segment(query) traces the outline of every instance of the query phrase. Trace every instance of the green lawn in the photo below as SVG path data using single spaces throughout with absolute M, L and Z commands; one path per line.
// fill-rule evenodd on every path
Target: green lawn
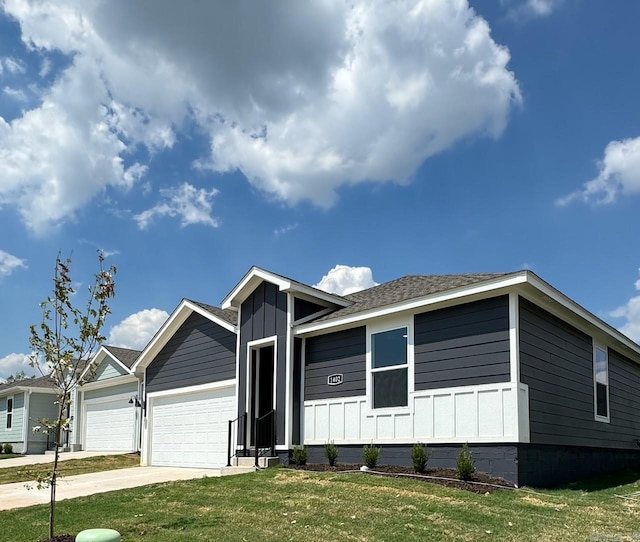
M 275 468 L 246 475 L 161 484 L 58 503 L 57 532 L 75 534 L 83 529 L 100 526 L 114 528 L 123 533 L 123 541 L 261 541 L 374 541 L 502 540 L 517 541 L 601 540 L 640 540 L 640 503 L 613 496 L 640 491 L 640 474 L 609 481 L 610 487 L 604 482 L 578 485 L 562 490 L 532 492 L 507 490 L 481 495 L 417 481 L 359 474 L 313 473 Z M 45 505 L 0 513 L 3 540 L 31 542 L 46 537 L 47 513 Z
M 97 456 L 81 459 L 66 460 L 59 463 L 58 470 L 60 476 L 67 476 L 139 466 L 140 462 L 140 457 L 136 454 L 124 454 L 120 455 Z M 53 463 L 39 464 L 13 468 L 0 468 L 0 484 L 10 483 L 35 480 L 39 475 L 43 475 L 51 470 Z

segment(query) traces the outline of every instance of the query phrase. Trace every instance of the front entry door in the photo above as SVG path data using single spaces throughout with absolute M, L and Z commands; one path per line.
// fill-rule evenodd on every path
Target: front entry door
M 263 416 L 274 409 L 274 358 L 275 350 L 273 344 L 259 348 L 251 349 L 251 384 L 250 389 L 251 393 L 250 402 L 250 442 L 253 447 L 255 440 L 255 427 L 254 420 Z M 270 440 L 267 435 L 259 435 L 258 447 L 265 447 L 270 446 Z

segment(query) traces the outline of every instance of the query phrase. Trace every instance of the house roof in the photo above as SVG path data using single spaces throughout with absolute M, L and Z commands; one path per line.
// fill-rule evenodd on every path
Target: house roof
M 478 273 L 431 275 L 408 275 L 343 297 L 352 303 L 338 310 L 317 319 L 313 322 L 327 321 L 417 298 L 454 289 L 489 280 L 507 276 L 513 273 Z
M 31 388 L 52 389 L 56 386 L 54 382 L 48 375 L 35 378 L 29 378 L 6 384 L 0 384 L 0 395 L 12 389 L 25 388 Z
M 255 289 L 263 280 L 277 285 L 281 292 L 294 292 L 296 296 L 338 307 L 348 306 L 350 302 L 342 296 L 327 292 L 270 271 L 261 268 L 253 265 L 244 276 L 225 298 L 221 301 L 221 308 L 226 309 L 232 308 L 238 309 L 242 303 Z
M 235 310 L 229 309 L 222 309 L 218 307 L 207 304 L 193 300 L 187 299 L 186 300 L 198 306 L 204 310 L 231 324 L 235 326 L 237 324 L 238 314 Z
M 140 351 L 126 348 L 104 345 L 104 348 L 110 353 L 119 361 L 125 366 L 129 369 L 132 367 L 139 356 L 141 352 Z

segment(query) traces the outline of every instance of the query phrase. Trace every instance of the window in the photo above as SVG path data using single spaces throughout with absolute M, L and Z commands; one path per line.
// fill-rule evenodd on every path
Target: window
M 607 350 L 597 346 L 594 349 L 594 388 L 595 420 L 609 422 L 609 402 L 608 365 Z
M 404 327 L 396 329 L 371 334 L 371 370 L 372 402 L 373 408 L 404 407 L 408 406 L 408 357 L 407 353 L 408 337 L 408 327 Z
M 12 397 L 8 397 L 7 400 L 6 422 L 6 429 L 10 429 L 12 428 L 13 406 L 14 398 Z

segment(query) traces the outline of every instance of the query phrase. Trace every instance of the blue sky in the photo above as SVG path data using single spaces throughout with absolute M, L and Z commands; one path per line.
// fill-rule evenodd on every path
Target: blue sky
M 310 284 L 320 284 L 341 292 L 405 275 L 530 269 L 600 317 L 640 341 L 640 255 L 637 242 L 640 201 L 640 124 L 637 114 L 640 3 L 581 0 L 447 0 L 383 2 L 235 2 L 230 6 L 168 1 L 47 1 L 5 0 L 0 3 L 0 209 L 0 378 L 25 369 L 29 325 L 40 320 L 39 302 L 50 293 L 53 263 L 58 251 L 73 258 L 72 273 L 81 295 L 96 268 L 95 250 L 102 249 L 118 268 L 116 293 L 106 331 L 111 343 L 140 349 L 184 296 L 217 305 L 253 264 Z

